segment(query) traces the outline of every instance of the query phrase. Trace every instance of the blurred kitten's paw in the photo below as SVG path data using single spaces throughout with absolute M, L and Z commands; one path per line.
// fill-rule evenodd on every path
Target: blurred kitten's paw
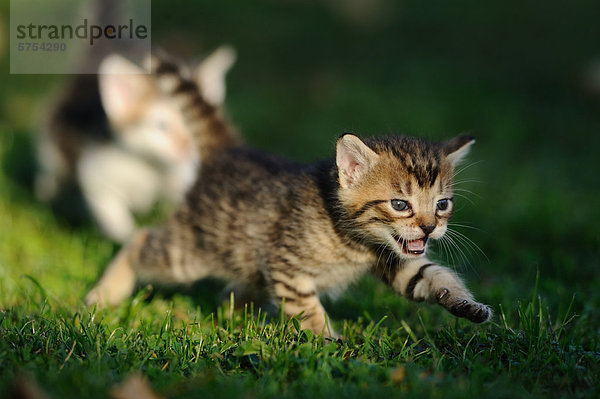
M 129 287 L 130 284 L 116 284 L 110 288 L 102 284 L 98 284 L 87 294 L 84 300 L 86 305 L 90 305 L 95 304 L 99 307 L 111 306 L 115 306 L 119 304 L 124 300 L 130 296 L 132 291 Z
M 100 307 L 106 305 L 107 302 L 105 297 L 102 293 L 98 286 L 96 286 L 86 295 L 84 301 L 87 306 L 93 305 L 95 304 Z
M 469 298 L 454 297 L 447 288 L 441 288 L 436 295 L 437 302 L 445 308 L 452 314 L 458 317 L 465 318 L 475 323 L 482 323 L 488 321 L 492 315 L 492 311 L 489 306 L 479 303 Z

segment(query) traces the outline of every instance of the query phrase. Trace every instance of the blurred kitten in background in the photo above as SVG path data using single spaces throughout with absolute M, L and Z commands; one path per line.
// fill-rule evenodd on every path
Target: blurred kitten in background
M 134 214 L 147 212 L 161 199 L 172 205 L 176 205 L 195 178 L 198 156 L 192 137 L 175 104 L 158 89 L 152 75 L 144 74 L 140 67 L 118 56 L 109 56 L 102 62 L 98 75 L 79 75 L 69 82 L 62 94 L 50 109 L 36 142 L 39 167 L 35 180 L 35 191 L 39 200 L 52 201 L 68 183 L 77 183 L 88 207 L 102 231 L 113 240 L 124 243 L 131 236 L 135 228 Z M 230 47 L 222 46 L 206 58 L 192 73 L 203 94 L 213 105 L 221 106 L 225 97 L 225 76 L 235 61 L 235 51 Z

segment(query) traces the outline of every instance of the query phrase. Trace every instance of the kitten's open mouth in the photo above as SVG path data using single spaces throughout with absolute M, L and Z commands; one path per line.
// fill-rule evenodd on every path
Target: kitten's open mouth
M 420 255 L 424 254 L 428 237 L 424 237 L 419 239 L 413 240 L 404 240 L 398 236 L 394 235 L 395 240 L 401 248 L 403 253 L 413 255 Z

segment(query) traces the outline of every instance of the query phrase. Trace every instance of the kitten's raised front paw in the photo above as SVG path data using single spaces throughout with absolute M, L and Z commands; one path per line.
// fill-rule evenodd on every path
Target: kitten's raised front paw
M 476 302 L 471 299 L 469 299 L 454 297 L 447 288 L 440 289 L 436 296 L 437 302 L 445 308 L 452 314 L 458 317 L 465 318 L 475 323 L 482 323 L 487 321 L 491 318 L 492 312 L 489 306 Z

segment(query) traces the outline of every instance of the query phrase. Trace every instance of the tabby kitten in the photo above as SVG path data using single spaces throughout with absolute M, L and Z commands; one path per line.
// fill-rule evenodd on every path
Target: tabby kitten
M 135 228 L 134 214 L 147 212 L 157 201 L 164 200 L 170 204 L 178 204 L 183 195 L 195 178 L 198 159 L 189 130 L 178 109 L 169 98 L 156 88 L 156 81 L 139 67 L 121 57 L 114 55 L 106 58 L 101 64 L 99 75 L 79 75 L 68 84 L 67 89 L 51 110 L 49 117 L 37 141 L 39 168 L 35 183 L 36 193 L 41 200 L 51 201 L 66 183 L 73 181 L 77 183 L 90 210 L 102 231 L 110 238 L 119 242 L 127 242 Z M 200 86 L 205 97 L 214 105 L 221 105 L 225 95 L 225 76 L 235 60 L 235 51 L 227 46 L 222 46 L 206 58 L 196 69 L 193 76 Z
M 490 308 L 477 302 L 454 272 L 429 260 L 425 256 L 428 240 L 442 238 L 453 210 L 453 173 L 455 166 L 467 153 L 474 139 L 463 135 L 442 143 L 401 136 L 362 140 L 353 134 L 345 134 L 337 140 L 335 159 L 304 166 L 242 146 L 216 110 L 204 101 L 194 83 L 181 77 L 175 65 L 154 60 L 154 72 L 164 88 L 179 101 L 182 111 L 195 133 L 201 154 L 201 163 L 197 179 L 177 212 L 161 227 L 139 231 L 110 264 L 102 277 L 86 298 L 86 302 L 116 304 L 131 294 L 137 281 L 185 283 L 210 276 L 232 280 L 250 291 L 266 291 L 274 303 L 281 303 L 287 315 L 300 315 L 302 328 L 329 336 L 336 335 L 328 324 L 325 311 L 319 299 L 319 295 L 341 290 L 366 272 L 372 273 L 410 300 L 438 303 L 455 315 L 479 323 L 490 319 Z

